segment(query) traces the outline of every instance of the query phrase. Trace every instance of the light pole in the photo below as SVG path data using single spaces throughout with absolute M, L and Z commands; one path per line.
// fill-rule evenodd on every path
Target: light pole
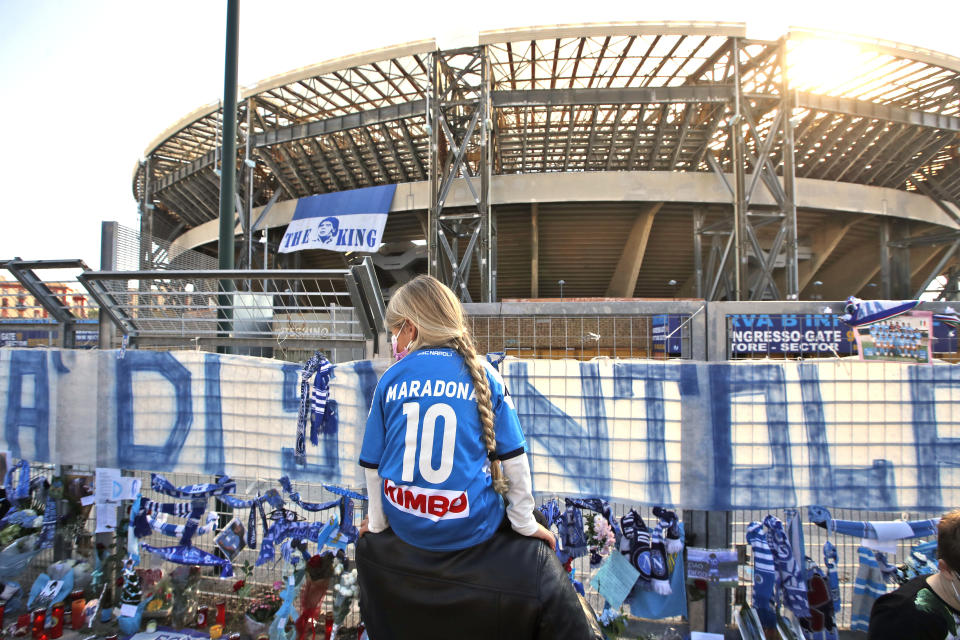
M 560 299 L 562 302 L 563 298 L 563 287 L 565 283 L 565 280 L 561 279 L 557 282 L 560 288 Z

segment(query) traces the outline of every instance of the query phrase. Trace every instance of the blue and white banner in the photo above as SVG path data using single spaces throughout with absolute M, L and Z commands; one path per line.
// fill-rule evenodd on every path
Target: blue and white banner
M 591 496 L 629 504 L 678 505 L 691 509 L 774 508 L 803 505 L 880 510 L 943 510 L 960 504 L 960 366 L 861 361 L 852 358 L 704 363 L 685 360 L 526 360 L 508 358 L 500 364 L 527 440 L 534 491 L 539 495 Z M 357 461 L 373 390 L 389 359 L 336 364 L 330 380 L 330 396 L 338 402 L 338 427 L 306 447 L 306 461 L 298 464 L 295 449 L 300 364 L 216 353 L 4 348 L 0 354 L 0 449 L 34 462 L 251 478 L 289 477 L 291 481 L 363 487 L 363 472 Z
M 396 184 L 378 186 L 311 196 L 299 199 L 292 219 L 280 244 L 279 252 L 286 253 L 307 249 L 321 249 L 342 252 L 376 252 L 381 243 L 383 232 L 396 188 Z

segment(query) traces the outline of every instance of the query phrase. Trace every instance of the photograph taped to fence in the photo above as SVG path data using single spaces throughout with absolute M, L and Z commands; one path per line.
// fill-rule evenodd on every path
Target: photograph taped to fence
M 932 313 L 928 311 L 912 311 L 893 318 L 854 328 L 861 360 L 878 360 L 913 363 L 932 363 L 931 343 Z
M 726 586 L 735 586 L 738 581 L 737 551 L 727 549 L 711 549 L 687 547 L 687 577 L 688 581 L 699 579 L 712 583 L 720 583 Z

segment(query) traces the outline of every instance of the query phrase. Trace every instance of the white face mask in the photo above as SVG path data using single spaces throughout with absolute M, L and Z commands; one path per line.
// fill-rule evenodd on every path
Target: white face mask
M 957 602 L 960 603 L 960 593 L 957 589 L 955 583 L 958 578 L 955 572 L 951 571 L 952 578 L 950 582 L 951 587 L 955 595 Z
M 403 350 L 398 350 L 398 336 L 405 326 L 405 319 L 397 333 L 391 336 L 392 353 L 396 361 L 400 360 L 404 357 L 409 354 L 409 342 Z

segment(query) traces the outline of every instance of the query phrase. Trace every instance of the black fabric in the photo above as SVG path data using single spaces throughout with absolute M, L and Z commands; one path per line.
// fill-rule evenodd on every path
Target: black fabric
M 403 542 L 389 529 L 377 534 L 367 533 L 357 541 L 356 560 L 360 590 L 360 612 L 371 640 L 450 640 L 598 640 L 604 637 L 588 604 L 578 596 L 555 555 L 543 541 L 517 534 L 507 526 L 499 529 L 489 540 L 464 550 L 445 552 L 423 550 Z
M 514 458 L 525 453 L 525 449 L 522 447 L 514 450 L 494 457 L 500 459 L 498 460 L 505 461 Z
M 868 639 L 873 640 L 942 640 L 955 637 L 957 625 L 956 618 L 960 613 L 949 606 L 930 588 L 926 581 L 926 576 L 919 576 L 908 581 L 892 592 L 878 598 L 872 608 L 869 624 Z

